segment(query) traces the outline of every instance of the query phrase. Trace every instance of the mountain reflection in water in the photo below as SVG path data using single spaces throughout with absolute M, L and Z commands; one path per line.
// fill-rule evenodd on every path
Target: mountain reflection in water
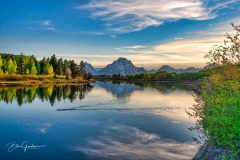
M 98 81 L 94 84 L 73 86 L 69 85 L 53 85 L 33 87 L 16 86 L 0 87 L 0 128 L 1 132 L 0 151 L 1 149 L 0 159 L 33 159 L 73 159 L 80 159 L 84 160 L 99 159 L 109 160 L 116 159 L 164 159 L 191 159 L 197 151 L 198 146 L 191 138 L 199 135 L 194 131 L 189 131 L 188 127 L 193 127 L 197 120 L 193 118 L 190 119 L 185 110 L 193 105 L 192 91 L 186 86 L 178 84 L 139 82 L 132 83 L 121 81 Z M 32 151 L 28 150 L 24 153 L 19 147 L 9 154 L 5 145 L 13 141 L 19 144 L 27 140 L 35 145 L 44 145 L 47 147 Z

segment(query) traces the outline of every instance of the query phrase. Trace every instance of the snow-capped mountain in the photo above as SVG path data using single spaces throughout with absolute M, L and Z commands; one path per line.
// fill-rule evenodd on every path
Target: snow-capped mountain
M 136 90 L 142 90 L 144 89 L 140 87 L 133 84 L 118 83 L 106 82 L 97 81 L 92 85 L 103 88 L 107 91 L 111 93 L 116 97 L 122 99 L 127 97 L 131 95 L 131 93 L 132 93 Z
M 198 72 L 202 69 L 201 68 L 189 67 L 186 69 L 181 69 L 183 68 L 177 69 L 176 69 L 172 67 L 167 65 L 164 65 L 158 69 L 157 72 L 162 71 L 167 71 L 169 73 L 174 72 L 178 73 L 193 72 Z
M 86 70 L 94 75 L 104 75 L 104 74 L 108 75 L 119 74 L 124 75 L 146 73 L 155 73 L 161 71 L 166 71 L 170 73 L 173 72 L 179 73 L 190 72 L 197 72 L 201 70 L 201 68 L 189 67 L 186 69 L 181 69 L 183 68 L 177 69 L 176 69 L 168 65 L 164 65 L 160 67 L 157 71 L 153 69 L 149 71 L 147 71 L 142 67 L 137 67 L 133 65 L 131 61 L 125 58 L 119 57 L 121 58 L 119 58 L 111 64 L 108 64 L 106 67 L 102 68 L 94 68 L 90 63 L 84 62 L 86 67 Z
M 133 65 L 131 61 L 126 59 L 126 58 L 119 57 L 121 58 L 117 58 L 119 59 L 115 61 L 111 64 L 109 64 L 105 67 L 97 72 L 97 75 L 102 75 L 106 74 L 109 75 L 118 74 L 125 75 L 134 74 L 138 74 L 143 72 L 147 72 L 143 67 L 139 68 Z
M 93 74 L 94 76 L 97 72 L 97 71 L 90 63 L 84 62 L 85 66 L 85 70 Z

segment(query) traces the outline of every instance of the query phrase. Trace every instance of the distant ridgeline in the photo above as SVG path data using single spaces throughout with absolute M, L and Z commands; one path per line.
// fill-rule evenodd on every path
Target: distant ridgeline
M 191 67 L 186 68 L 188 69 L 176 69 L 167 65 L 164 65 L 157 70 L 151 70 L 147 71 L 142 67 L 137 67 L 133 65 L 131 61 L 120 57 L 119 59 L 115 61 L 111 64 L 109 64 L 105 67 L 101 69 L 96 69 L 90 64 L 86 62 L 84 62 L 86 67 L 86 70 L 91 73 L 97 77 L 99 76 L 101 77 L 121 79 L 142 79 L 161 80 L 196 80 L 201 78 L 207 75 L 206 72 L 199 68 Z
M 19 55 L 0 53 L 0 75 L 17 75 L 15 74 L 22 75 L 47 75 L 52 76 L 57 75 L 61 76 L 62 75 L 69 75 L 73 78 L 82 77 L 85 79 L 89 78 L 89 73 L 85 71 L 85 65 L 82 60 L 79 65 L 74 62 L 74 60 L 64 60 L 61 58 L 57 59 L 54 53 L 51 57 L 52 58 L 45 58 L 45 56 L 42 60 L 38 61 L 34 55 L 30 56 L 27 56 L 22 53 Z

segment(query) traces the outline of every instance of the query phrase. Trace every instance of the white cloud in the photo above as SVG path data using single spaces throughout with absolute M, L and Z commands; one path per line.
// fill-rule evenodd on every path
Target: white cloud
M 138 129 L 138 128 L 122 125 L 118 125 L 116 126 L 111 126 L 107 128 L 103 131 L 103 135 L 101 135 L 96 138 L 90 138 L 86 139 L 87 143 L 85 146 L 82 145 L 72 148 L 73 150 L 83 152 L 90 158 L 96 159 L 100 158 L 107 159 L 128 159 L 132 160 L 137 159 L 141 160 L 144 159 L 161 159 L 165 160 L 180 159 L 191 159 L 198 150 L 198 145 L 191 143 L 182 143 L 171 140 L 163 139 L 159 136 L 155 134 L 151 133 L 147 133 Z M 107 134 L 112 132 L 117 134 L 113 134 L 109 135 Z
M 46 133 L 46 128 L 41 128 L 38 130 L 42 133 Z
M 175 0 L 171 1 L 167 0 L 149 0 L 145 1 L 135 0 L 122 0 L 118 1 L 112 0 L 102 0 L 96 1 L 92 0 L 91 2 L 83 6 L 76 7 L 79 9 L 83 9 L 90 10 L 92 18 L 100 18 L 106 22 L 107 31 L 111 33 L 127 33 L 141 30 L 150 26 L 158 26 L 162 24 L 167 21 L 172 21 L 184 18 L 186 19 L 201 20 L 205 20 L 212 19 L 217 17 L 217 13 L 220 9 L 225 8 L 229 5 L 233 3 L 238 2 L 238 0 L 230 0 L 226 2 L 215 1 L 213 4 L 208 3 L 208 0 Z
M 146 46 L 142 45 L 136 45 L 134 46 L 127 46 L 124 48 L 133 49 L 146 48 Z
M 45 29 L 53 31 L 56 29 L 53 27 L 50 27 Z
M 110 37 L 112 38 L 116 38 L 116 35 L 111 34 Z
M 177 37 L 173 39 L 177 40 L 182 40 L 184 38 L 180 37 Z
M 50 25 L 51 20 L 50 22 L 50 20 L 47 20 L 43 22 L 42 25 L 46 25 L 44 26 Z

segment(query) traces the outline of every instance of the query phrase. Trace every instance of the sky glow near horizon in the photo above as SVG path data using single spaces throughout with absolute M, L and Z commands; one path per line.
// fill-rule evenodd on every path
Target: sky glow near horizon
M 117 1 L 111 0 L 85 0 L 81 1 L 77 0 L 50 0 L 35 1 L 27 0 L 22 1 L 12 0 L 1 0 L 2 12 L 0 19 L 0 53 L 6 53 L 19 54 L 22 52 L 27 55 L 35 55 L 39 60 L 44 57 L 49 57 L 53 54 L 56 54 L 57 58 L 74 59 L 77 63 L 82 60 L 92 64 L 96 68 L 104 67 L 120 57 L 124 57 L 132 61 L 134 65 L 148 69 L 157 69 L 161 66 L 166 64 L 178 68 L 185 68 L 190 66 L 199 67 L 205 66 L 205 61 L 202 57 L 216 44 L 223 44 L 226 32 L 233 34 L 235 33 L 229 22 L 240 25 L 240 1 L 238 0 L 175 0 L 171 1 L 167 0 L 121 0 Z

